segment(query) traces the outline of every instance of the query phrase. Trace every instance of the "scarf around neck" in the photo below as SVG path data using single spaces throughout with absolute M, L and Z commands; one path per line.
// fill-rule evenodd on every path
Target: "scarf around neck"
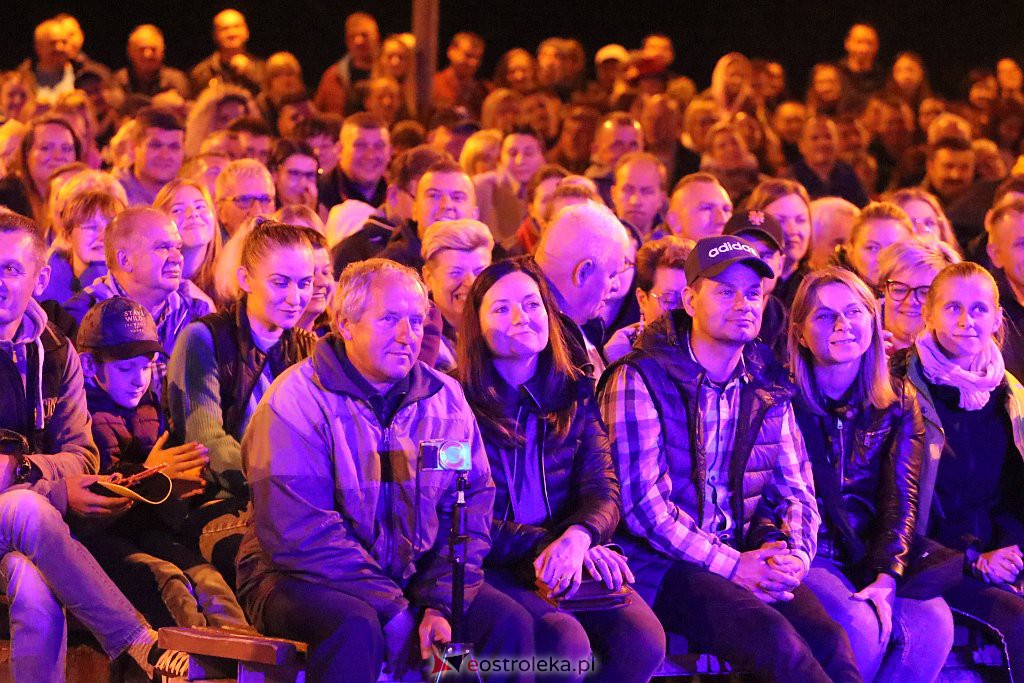
M 1005 377 L 1005 367 L 1002 355 L 994 340 L 990 340 L 983 350 L 974 359 L 967 370 L 962 368 L 951 360 L 939 346 L 932 332 L 927 330 L 918 336 L 915 345 L 925 375 L 931 382 L 960 389 L 959 406 L 966 411 L 979 410 L 987 404 L 991 392 L 998 387 Z

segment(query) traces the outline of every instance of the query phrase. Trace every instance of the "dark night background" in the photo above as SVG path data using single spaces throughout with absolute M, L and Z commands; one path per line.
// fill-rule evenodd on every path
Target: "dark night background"
M 557 0 L 503 0 L 487 1 L 441 0 L 440 31 L 442 67 L 444 46 L 455 31 L 465 29 L 479 31 L 489 42 L 482 73 L 489 74 L 503 51 L 520 45 L 532 51 L 541 39 L 555 34 L 581 39 L 591 59 L 598 46 L 617 41 L 629 48 L 638 47 L 643 34 L 654 31 L 669 33 L 677 45 L 676 71 L 693 77 L 701 88 L 708 86 L 715 61 L 728 51 L 738 50 L 749 56 L 779 59 L 787 69 L 791 91 L 802 94 L 811 65 L 841 56 L 843 35 L 852 21 L 868 20 L 878 28 L 881 39 L 880 59 L 887 67 L 898 50 L 916 50 L 924 56 L 933 86 L 947 96 L 961 97 L 966 70 L 979 65 L 991 67 L 1000 56 L 1024 57 L 1024 0 L 980 0 L 975 2 L 924 0 L 819 3 L 791 0 L 768 2 L 637 0 L 584 2 Z M 277 50 L 291 50 L 302 62 L 307 85 L 314 89 L 322 71 L 343 53 L 342 20 L 351 11 L 366 10 L 377 16 L 383 34 L 411 29 L 411 0 L 383 0 L 376 2 L 309 0 L 298 2 L 250 1 L 227 3 L 192 0 L 136 0 L 125 3 L 38 0 L 15 4 L 16 0 L 7 0 L 3 15 L 0 68 L 11 68 L 31 52 L 33 27 L 41 20 L 64 10 L 78 16 L 86 35 L 85 52 L 114 68 L 123 67 L 126 36 L 137 23 L 154 23 L 162 28 L 167 38 L 167 63 L 185 70 L 212 51 L 210 27 L 213 14 L 230 5 L 247 14 L 252 34 L 250 49 L 263 57 Z

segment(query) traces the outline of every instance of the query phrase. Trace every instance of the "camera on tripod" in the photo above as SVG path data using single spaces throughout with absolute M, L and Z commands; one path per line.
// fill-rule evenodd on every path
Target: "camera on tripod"
M 469 441 L 444 439 L 433 439 L 420 442 L 419 447 L 419 455 L 422 471 L 449 471 L 466 472 L 471 471 L 471 445 Z

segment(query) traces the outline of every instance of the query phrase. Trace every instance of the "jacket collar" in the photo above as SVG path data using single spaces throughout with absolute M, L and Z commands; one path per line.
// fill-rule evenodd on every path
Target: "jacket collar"
M 368 400 L 365 390 L 354 382 L 346 372 L 341 359 L 346 356 L 343 342 L 336 333 L 332 333 L 318 340 L 312 355 L 312 365 L 321 386 L 328 391 L 347 395 L 360 400 Z M 410 372 L 410 382 L 409 391 L 402 403 L 402 407 L 421 400 L 427 399 L 441 391 L 443 384 L 422 362 L 417 361 Z
M 684 310 L 678 309 L 663 316 L 645 328 L 637 342 L 637 348 L 657 358 L 674 376 L 695 391 L 699 381 L 707 372 L 692 356 L 689 345 L 689 336 L 692 329 L 692 319 Z M 770 348 L 760 342 L 752 341 L 744 345 L 741 359 L 740 380 L 756 389 L 767 391 L 777 399 L 791 399 L 794 394 L 794 387 L 786 377 L 784 368 L 775 360 Z

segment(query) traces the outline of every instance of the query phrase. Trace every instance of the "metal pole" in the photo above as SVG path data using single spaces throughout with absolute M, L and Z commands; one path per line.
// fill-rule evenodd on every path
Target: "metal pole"
M 437 69 L 439 18 L 439 8 L 440 0 L 413 0 L 412 9 L 413 13 L 412 22 L 416 43 L 416 67 L 414 72 L 416 89 L 416 105 L 418 118 L 425 122 L 429 117 L 431 110 L 433 76 Z

